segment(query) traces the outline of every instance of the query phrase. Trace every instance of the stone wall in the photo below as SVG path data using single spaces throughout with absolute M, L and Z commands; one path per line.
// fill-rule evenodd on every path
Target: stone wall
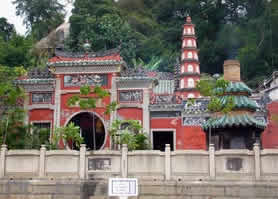
M 34 150 L 8 150 L 4 144 L 1 149 L 0 160 L 0 199 L 37 199 L 59 199 L 67 198 L 94 199 L 107 198 L 107 183 L 109 177 L 134 177 L 139 179 L 139 198 L 147 199 L 154 198 L 219 199 L 237 199 L 242 198 L 251 199 L 260 199 L 264 198 L 273 199 L 278 199 L 278 149 L 272 149 L 260 150 L 259 145 L 255 144 L 253 151 L 245 150 L 225 150 L 215 151 L 213 145 L 209 146 L 209 151 L 201 150 L 186 150 L 170 151 L 170 145 L 166 146 L 165 152 L 157 151 L 128 151 L 125 145 L 121 151 L 87 151 L 83 144 L 80 151 L 61 150 L 53 151 L 47 151 L 44 145 L 40 151 Z
M 215 181 L 209 182 L 184 182 L 169 181 L 165 182 L 159 181 L 140 181 L 139 190 L 139 197 L 128 197 L 132 199 L 210 199 L 277 199 L 278 195 L 278 184 L 271 182 L 248 182 L 244 183 L 234 182 L 219 182 Z M 109 197 L 107 192 L 108 188 L 107 182 L 86 181 L 74 180 L 0 180 L 0 199 L 113 199 L 118 197 Z

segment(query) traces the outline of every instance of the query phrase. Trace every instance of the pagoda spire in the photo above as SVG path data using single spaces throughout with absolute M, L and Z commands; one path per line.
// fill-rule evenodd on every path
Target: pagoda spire
M 181 96 L 183 99 L 200 97 L 200 93 L 197 91 L 196 86 L 197 82 L 200 80 L 200 73 L 199 62 L 197 44 L 197 39 L 195 35 L 195 25 L 193 24 L 190 16 L 187 16 L 185 22 L 183 26 L 182 42 L 181 57 L 181 63 L 179 69 L 179 87 L 177 90 L 177 94 Z

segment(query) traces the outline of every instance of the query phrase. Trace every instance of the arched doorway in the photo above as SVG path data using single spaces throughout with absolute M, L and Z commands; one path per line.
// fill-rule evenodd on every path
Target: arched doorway
M 81 135 L 84 139 L 84 143 L 86 144 L 87 148 L 93 150 L 97 150 L 102 149 L 105 143 L 106 134 L 105 127 L 102 120 L 99 116 L 94 113 L 90 112 L 82 112 L 75 114 L 67 123 L 73 122 L 75 125 L 80 127 L 80 133 Z

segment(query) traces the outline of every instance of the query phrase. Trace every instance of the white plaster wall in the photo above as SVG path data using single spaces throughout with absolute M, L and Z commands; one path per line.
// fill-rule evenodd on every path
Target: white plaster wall
M 39 151 L 35 150 L 11 150 L 7 152 L 6 161 L 6 169 L 5 171 L 7 175 L 13 175 L 15 174 L 20 175 L 31 175 L 35 176 L 38 174 L 39 166 L 39 155 L 40 155 Z
M 46 164 L 45 166 L 46 170 L 46 174 L 51 176 L 52 175 L 65 175 L 66 178 L 68 174 L 69 175 L 78 175 L 79 171 L 79 152 L 77 151 L 73 151 L 67 150 L 69 151 L 56 150 L 58 151 L 47 151 L 46 154 Z
M 215 159 L 216 175 L 216 179 L 231 180 L 244 180 L 253 179 L 255 175 L 255 164 L 254 153 L 253 151 L 245 150 L 223 150 L 219 151 L 215 151 Z M 235 171 L 229 170 L 226 167 L 228 158 L 238 158 L 242 159 L 242 167 L 239 171 Z
M 269 92 L 269 96 L 272 101 L 274 101 L 278 100 L 278 88 L 276 88 L 274 89 Z
M 140 177 L 141 176 L 145 176 L 145 178 L 153 178 L 151 177 L 158 178 L 164 178 L 164 167 L 165 157 L 164 152 L 156 151 L 134 151 L 132 152 L 128 152 L 128 174 L 132 176 L 136 176 Z
M 189 151 L 176 151 L 171 153 L 171 163 L 173 175 L 175 173 L 188 173 L 195 174 L 193 173 L 199 174 L 201 173 L 208 174 L 209 170 L 209 157 L 208 153 L 209 152 L 196 150 L 197 151 L 191 151 L 187 150 Z
M 261 173 L 264 175 L 277 175 L 278 178 L 278 151 L 276 150 L 270 149 L 266 149 L 261 152 Z

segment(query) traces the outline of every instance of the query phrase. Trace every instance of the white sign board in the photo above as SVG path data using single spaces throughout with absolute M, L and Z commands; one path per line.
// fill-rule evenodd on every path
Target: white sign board
M 108 190 L 109 196 L 118 196 L 122 197 L 133 196 L 137 196 L 138 194 L 138 180 L 135 178 L 109 178 L 109 192 Z

